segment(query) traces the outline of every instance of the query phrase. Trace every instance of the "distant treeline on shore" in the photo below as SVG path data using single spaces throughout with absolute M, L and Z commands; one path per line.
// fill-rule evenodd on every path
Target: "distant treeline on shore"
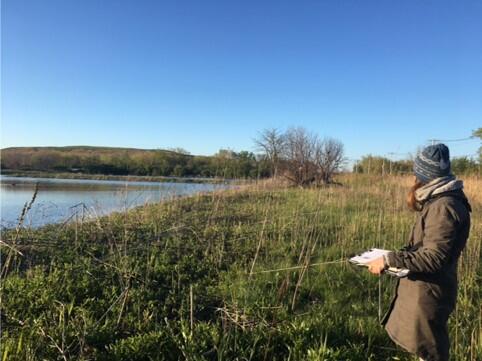
M 262 135 L 270 135 L 274 138 L 257 142 L 265 149 L 260 155 L 247 151 L 234 152 L 228 149 L 222 149 L 212 156 L 192 155 L 181 149 L 170 150 L 79 146 L 57 147 L 14 147 L 1 149 L 0 165 L 3 173 L 14 175 L 35 175 L 56 174 L 78 176 L 84 175 L 95 176 L 111 176 L 168 177 L 200 179 L 246 179 L 265 178 L 276 174 L 290 179 L 301 174 L 307 177 L 316 178 L 318 168 L 309 166 L 327 163 L 327 166 L 320 168 L 322 172 L 326 168 L 331 171 L 330 175 L 342 171 L 342 164 L 347 165 L 343 157 L 343 145 L 339 142 L 339 156 L 333 161 L 324 158 L 310 160 L 309 154 L 301 153 L 301 160 L 296 148 L 291 149 L 282 140 L 287 136 L 278 134 L 273 130 Z M 376 174 L 412 174 L 413 163 L 411 159 L 395 160 L 381 156 L 365 155 L 349 169 L 355 173 Z M 463 156 L 452 158 L 452 172 L 457 175 L 481 175 L 482 157 L 478 160 Z M 311 167 L 315 175 L 307 172 Z M 277 143 L 281 144 L 280 149 L 274 147 Z M 300 132 L 306 138 L 309 133 Z M 296 145 L 300 142 L 290 142 Z M 299 184 L 304 184 L 302 178 Z
M 361 160 L 355 163 L 353 167 L 353 172 L 357 173 L 374 174 L 382 175 L 383 174 L 411 174 L 413 171 L 413 159 L 394 160 L 385 157 L 368 155 L 361 158 Z M 481 175 L 482 162 L 465 156 L 451 158 L 451 166 L 452 172 L 457 175 Z
M 269 176 L 269 165 L 262 159 L 257 159 L 254 153 L 246 151 L 236 152 L 229 150 L 221 150 L 213 156 L 200 156 L 192 155 L 181 149 L 169 150 L 97 147 L 81 146 L 72 146 L 70 147 L 15 147 L 2 149 L 0 162 L 2 170 L 19 171 L 33 171 L 67 173 L 149 176 L 224 178 L 256 178 Z

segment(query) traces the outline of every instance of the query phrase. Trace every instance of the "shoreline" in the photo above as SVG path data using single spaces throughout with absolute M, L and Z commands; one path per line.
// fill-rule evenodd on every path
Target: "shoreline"
M 215 187 L 220 187 L 209 190 L 199 190 L 192 193 L 184 194 L 174 194 L 170 196 L 154 202 L 148 202 L 131 206 L 128 210 L 113 209 L 105 213 L 102 213 L 92 217 L 87 217 L 86 221 L 95 221 L 101 219 L 109 219 L 115 217 L 120 213 L 126 211 L 131 214 L 143 208 L 146 209 L 155 205 L 159 205 L 182 200 L 193 199 L 197 197 L 202 197 L 215 194 L 229 194 L 229 192 L 244 190 L 249 189 L 249 184 L 234 183 L 229 184 L 213 183 L 202 182 L 205 184 L 211 184 Z M 74 222 L 74 213 L 64 219 L 40 224 L 27 226 L 24 224 L 20 227 L 23 229 L 28 228 L 35 231 L 41 230 L 46 227 L 63 227 Z M 2 222 L 0 225 L 0 230 L 5 231 L 13 231 L 18 225 L 17 223 L 7 226 Z M 191 182 L 197 184 L 201 184 L 201 182 Z
M 104 180 L 125 181 L 148 182 L 164 182 L 187 183 L 200 183 L 223 184 L 242 184 L 249 183 L 251 180 L 237 179 L 214 178 L 192 177 L 179 177 L 157 176 L 118 175 L 97 174 L 75 173 L 70 173 L 64 172 L 60 173 L 56 173 L 37 171 L 24 171 L 2 170 L 1 175 L 12 177 L 50 178 L 53 179 L 66 179 L 89 180 Z

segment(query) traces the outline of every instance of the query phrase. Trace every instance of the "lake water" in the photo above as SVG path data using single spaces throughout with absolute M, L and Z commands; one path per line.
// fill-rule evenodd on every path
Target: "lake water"
M 189 195 L 201 192 L 207 192 L 228 187 L 229 185 L 202 183 L 135 182 L 117 181 L 56 179 L 0 176 L 0 226 L 9 228 L 16 226 L 24 205 L 32 199 L 36 183 L 39 183 L 38 193 L 34 203 L 27 215 L 24 222 L 25 226 L 37 227 L 50 223 L 62 222 L 79 217 L 89 218 L 110 213 L 117 210 L 123 210 L 147 203 L 152 203 L 178 196 Z

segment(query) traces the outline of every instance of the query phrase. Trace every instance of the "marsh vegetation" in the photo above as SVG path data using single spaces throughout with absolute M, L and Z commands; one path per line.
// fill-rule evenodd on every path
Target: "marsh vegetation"
M 344 185 L 305 189 L 288 187 L 268 181 L 240 189 L 217 192 L 150 205 L 85 222 L 79 221 L 64 225 L 51 225 L 35 230 L 24 228 L 4 232 L 2 239 L 2 346 L 3 360 L 279 360 L 413 360 L 395 347 L 378 323 L 379 314 L 388 306 L 394 280 L 386 276 L 378 278 L 343 261 L 350 255 L 371 247 L 396 249 L 405 244 L 415 215 L 404 206 L 410 178 L 348 175 L 338 179 Z M 482 180 L 466 178 L 466 190 L 473 207 L 471 236 L 459 263 L 460 283 L 457 308 L 450 321 L 452 361 L 473 361 L 482 359 L 482 319 L 481 308 Z M 332 261 L 338 262 L 317 266 L 310 265 Z

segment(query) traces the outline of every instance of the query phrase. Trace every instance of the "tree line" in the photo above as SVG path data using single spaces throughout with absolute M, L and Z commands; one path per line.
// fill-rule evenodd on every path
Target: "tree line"
M 90 147 L 23 147 L 21 148 L 7 148 L 2 150 L 2 156 L 0 162 L 2 170 L 60 172 L 68 172 L 93 174 L 152 176 L 193 177 L 251 178 L 270 176 L 267 163 L 256 158 L 254 153 L 246 151 L 237 152 L 230 150 L 222 149 L 212 156 L 195 156 L 181 149 L 169 150 L 151 150 L 120 148 Z
M 363 156 L 363 157 L 353 165 L 353 172 L 359 173 L 383 175 L 388 174 L 409 174 L 413 173 L 413 159 L 397 160 L 393 160 L 389 158 L 371 155 Z M 451 169 L 454 174 L 469 175 L 476 175 L 481 174 L 482 168 L 482 162 L 473 159 L 466 156 L 459 157 L 453 157 L 451 160 Z
M 293 184 L 302 186 L 332 182 L 333 175 L 340 170 L 344 160 L 343 144 L 339 141 L 331 138 L 320 139 L 316 134 L 301 127 L 292 127 L 284 132 L 274 129 L 266 129 L 260 132 L 258 138 L 254 139 L 257 154 L 247 151 L 236 152 L 229 149 L 221 149 L 213 156 L 195 156 L 182 149 L 164 150 L 152 150 L 125 148 L 91 147 L 82 146 L 74 147 L 20 147 L 3 149 L 0 163 L 2 170 L 23 171 L 65 172 L 93 174 L 150 176 L 246 178 L 261 178 L 282 176 Z
M 256 154 L 250 151 L 235 152 L 229 149 L 221 149 L 213 156 L 197 156 L 179 148 L 170 150 L 97 147 L 78 146 L 74 147 L 21 147 L 1 149 L 0 165 L 2 170 L 25 171 L 72 172 L 91 174 L 153 176 L 243 178 L 281 177 L 298 186 L 319 185 L 332 183 L 335 174 L 345 169 L 346 161 L 344 154 L 344 146 L 341 141 L 329 137 L 321 138 L 316 134 L 302 127 L 292 127 L 284 131 L 273 128 L 263 129 L 254 140 Z M 354 164 L 352 171 L 356 173 L 381 174 L 411 174 L 413 168 L 411 159 L 395 160 L 379 156 L 367 155 Z M 452 169 L 455 174 L 480 174 L 482 162 L 482 146 L 476 159 L 465 157 L 456 157 L 452 159 Z M 482 139 L 482 127 L 473 132 L 472 137 Z
M 363 156 L 363 157 L 353 165 L 353 172 L 358 173 L 375 174 L 379 175 L 390 174 L 409 174 L 413 173 L 413 159 L 395 160 L 385 157 L 370 155 Z M 480 175 L 482 170 L 482 145 L 478 151 L 477 157 L 473 158 L 466 156 L 453 157 L 451 160 L 451 169 L 454 174 L 467 175 Z M 482 127 L 472 132 L 472 138 L 478 138 L 482 140 Z

